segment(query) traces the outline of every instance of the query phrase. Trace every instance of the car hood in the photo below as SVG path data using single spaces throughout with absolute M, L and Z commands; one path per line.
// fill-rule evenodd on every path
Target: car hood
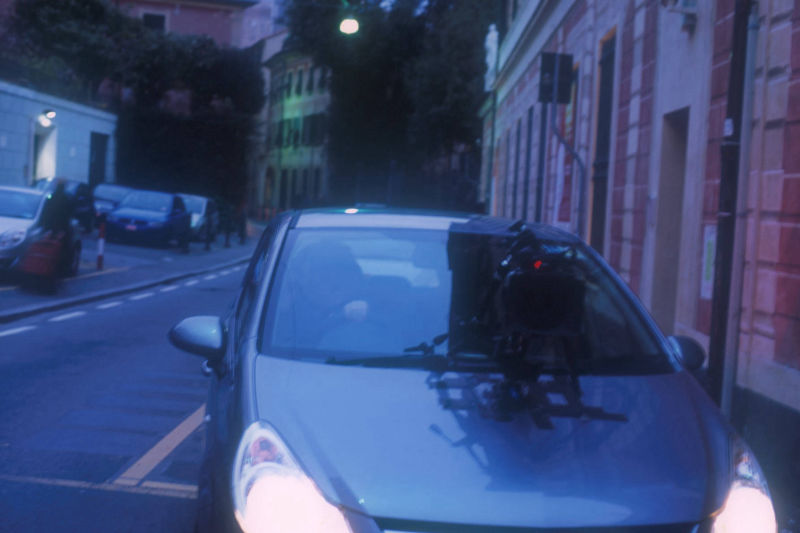
M 133 218 L 141 220 L 154 221 L 164 221 L 168 218 L 167 214 L 160 211 L 156 211 L 127 207 L 123 207 L 113 211 L 112 215 L 116 217 L 125 218 Z
M 35 220 L 33 219 L 24 219 L 12 217 L 4 217 L 0 216 L 0 233 L 4 233 L 11 230 L 26 230 L 34 224 Z
M 581 376 L 582 403 L 616 416 L 560 417 L 542 413 L 537 422 L 527 411 L 503 422 L 478 408 L 468 395 L 481 388 L 434 387 L 435 375 L 421 370 L 347 367 L 258 356 L 255 373 L 258 418 L 272 424 L 328 498 L 352 510 L 397 525 L 399 520 L 492 526 L 581 527 L 680 523 L 697 521 L 719 507 L 727 490 L 728 456 L 728 428 L 705 395 L 686 372 L 663 375 L 616 377 Z M 470 374 L 445 374 L 449 384 L 465 383 Z M 452 409 L 441 406 L 445 396 L 455 400 Z M 546 394 L 554 403 L 564 402 L 564 396 Z

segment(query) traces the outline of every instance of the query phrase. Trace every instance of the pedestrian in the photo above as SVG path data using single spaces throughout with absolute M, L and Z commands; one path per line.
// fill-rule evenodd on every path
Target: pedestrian
M 60 251 L 57 263 L 58 270 L 61 270 L 68 263 L 70 248 L 73 239 L 71 219 L 73 214 L 74 206 L 72 201 L 66 192 L 66 185 L 63 180 L 59 180 L 53 192 L 50 196 L 45 205 L 45 209 L 42 215 L 42 225 L 44 230 L 49 233 L 49 238 L 56 240 L 60 243 Z

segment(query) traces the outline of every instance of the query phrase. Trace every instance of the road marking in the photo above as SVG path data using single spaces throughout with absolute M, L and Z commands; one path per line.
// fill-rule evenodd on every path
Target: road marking
M 198 280 L 192 280 L 185 283 L 185 286 L 192 286 L 198 283 Z
M 219 271 L 218 275 L 223 276 L 227 275 L 231 273 L 230 270 L 224 270 L 220 272 Z
M 208 275 L 203 278 L 205 280 L 212 280 L 217 278 L 218 276 L 214 274 L 210 274 L 212 275 Z
M 202 424 L 206 405 L 202 404 L 198 409 L 183 421 L 124 472 L 112 482 L 117 485 L 136 486 L 160 463 Z
M 97 306 L 97 309 L 103 310 L 115 307 L 122 305 L 123 302 L 119 301 L 112 301 L 114 302 L 110 302 Z
M 5 481 L 71 488 L 132 493 L 133 494 L 154 495 L 187 499 L 197 499 L 197 486 L 168 483 L 147 482 L 140 487 L 136 487 L 106 483 L 94 483 L 77 480 L 7 475 L 0 474 L 0 480 Z
M 0 292 L 5 291 L 9 291 L 14 290 L 18 288 L 18 286 L 10 286 L 6 287 L 0 287 Z
M 143 299 L 148 298 L 154 295 L 154 293 L 152 292 L 146 292 L 148 293 L 144 293 L 133 296 L 129 298 L 130 300 L 135 301 Z
M 67 320 L 85 315 L 87 313 L 84 311 L 77 311 L 68 313 L 51 318 L 47 321 L 52 322 L 58 322 Z
M 175 290 L 179 288 L 179 286 L 175 285 L 169 285 L 171 286 L 164 287 L 160 289 L 160 292 L 169 292 Z
M 8 336 L 27 331 L 31 330 L 36 328 L 36 326 L 23 326 L 14 328 L 2 331 L 0 331 L 0 337 Z
M 126 271 L 130 269 L 130 267 L 120 267 L 116 268 L 113 268 L 101 270 L 95 272 L 84 274 L 66 279 L 69 281 L 79 279 L 83 279 L 103 275 L 118 272 Z

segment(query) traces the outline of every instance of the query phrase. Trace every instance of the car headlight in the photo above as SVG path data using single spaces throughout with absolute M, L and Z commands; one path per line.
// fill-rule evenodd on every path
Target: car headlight
M 733 461 L 734 479 L 723 507 L 714 518 L 711 533 L 775 533 L 778 529 L 769 491 L 764 476 L 751 450 L 741 441 L 736 441 L 734 445 Z
M 245 431 L 237 451 L 232 478 L 232 487 L 235 516 L 244 533 L 257 533 L 299 531 L 323 531 L 327 533 L 352 533 L 342 512 L 326 500 L 315 484 L 301 469 L 275 431 L 267 424 L 256 422 Z
M 26 237 L 26 230 L 8 230 L 0 235 L 0 248 L 9 248 L 17 245 L 21 243 Z

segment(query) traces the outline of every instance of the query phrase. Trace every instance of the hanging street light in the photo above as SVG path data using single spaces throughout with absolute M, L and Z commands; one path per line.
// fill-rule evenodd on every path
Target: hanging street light
M 351 35 L 357 33 L 359 29 L 359 24 L 356 19 L 351 17 L 347 17 L 342 20 L 339 27 L 340 32 L 347 35 Z

